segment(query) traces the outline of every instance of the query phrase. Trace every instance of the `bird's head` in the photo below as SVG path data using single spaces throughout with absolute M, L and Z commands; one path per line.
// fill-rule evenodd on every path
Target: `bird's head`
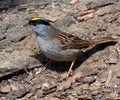
M 37 36 L 44 37 L 48 37 L 46 36 L 50 35 L 51 31 L 50 32 L 51 28 L 50 29 L 51 25 L 50 22 L 53 22 L 49 20 L 42 17 L 34 17 L 36 18 L 31 18 L 33 19 L 29 20 L 29 24 L 32 28 L 34 32 L 35 32 Z

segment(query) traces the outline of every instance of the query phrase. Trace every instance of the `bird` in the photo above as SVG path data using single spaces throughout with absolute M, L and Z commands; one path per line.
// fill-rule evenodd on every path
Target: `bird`
M 51 59 L 51 60 L 56 61 L 65 61 L 72 62 L 68 71 L 66 77 L 69 77 L 70 73 L 71 72 L 76 60 L 76 59 L 79 55 L 79 54 L 83 52 L 83 50 L 92 46 L 94 46 L 102 43 L 115 41 L 116 43 L 116 39 L 111 36 L 106 36 L 95 39 L 82 39 L 74 35 L 67 33 L 66 33 L 62 31 L 57 28 L 55 28 L 50 22 L 52 21 L 42 17 L 35 17 L 30 19 L 28 24 L 29 24 L 34 32 L 35 32 L 37 41 L 40 49 L 44 55 Z

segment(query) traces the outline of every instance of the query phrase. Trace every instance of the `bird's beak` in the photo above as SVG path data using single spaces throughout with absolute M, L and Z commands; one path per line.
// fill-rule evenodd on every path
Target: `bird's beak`
M 22 26 L 27 27 L 30 25 L 27 23 Z

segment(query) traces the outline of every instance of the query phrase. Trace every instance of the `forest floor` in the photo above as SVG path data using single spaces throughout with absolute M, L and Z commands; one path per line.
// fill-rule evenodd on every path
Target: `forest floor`
M 120 0 L 25 0 L 9 0 L 10 2 L 7 0 L 0 0 L 0 100 L 62 100 L 84 100 L 88 99 L 99 100 L 120 100 L 120 42 L 114 43 L 112 42 L 108 43 L 104 43 L 90 48 L 81 54 L 76 61 L 76 63 L 72 70 L 73 71 L 70 76 L 67 80 L 63 80 L 66 74 L 69 69 L 71 62 L 57 62 L 53 63 L 50 67 L 45 69 L 45 65 L 48 63 L 48 59 L 41 53 L 38 47 L 35 35 L 31 28 L 27 25 L 30 18 L 35 17 L 44 17 L 48 19 L 53 21 L 52 25 L 60 30 L 65 32 L 71 34 L 75 35 L 83 39 L 93 38 L 110 35 L 120 36 Z

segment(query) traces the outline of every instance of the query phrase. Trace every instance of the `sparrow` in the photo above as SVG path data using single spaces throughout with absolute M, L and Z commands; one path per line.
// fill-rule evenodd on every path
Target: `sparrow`
M 43 54 L 49 58 L 54 61 L 68 61 L 72 62 L 66 77 L 68 77 L 69 76 L 76 59 L 79 55 L 79 54 L 83 52 L 83 50 L 92 46 L 96 46 L 95 45 L 107 42 L 116 41 L 112 36 L 106 36 L 95 39 L 90 39 L 84 40 L 74 35 L 66 33 L 56 28 L 52 25 L 50 23 L 51 21 L 45 18 L 41 17 L 36 17 L 29 20 L 29 24 L 32 28 L 36 35 L 36 37 L 39 47 Z

